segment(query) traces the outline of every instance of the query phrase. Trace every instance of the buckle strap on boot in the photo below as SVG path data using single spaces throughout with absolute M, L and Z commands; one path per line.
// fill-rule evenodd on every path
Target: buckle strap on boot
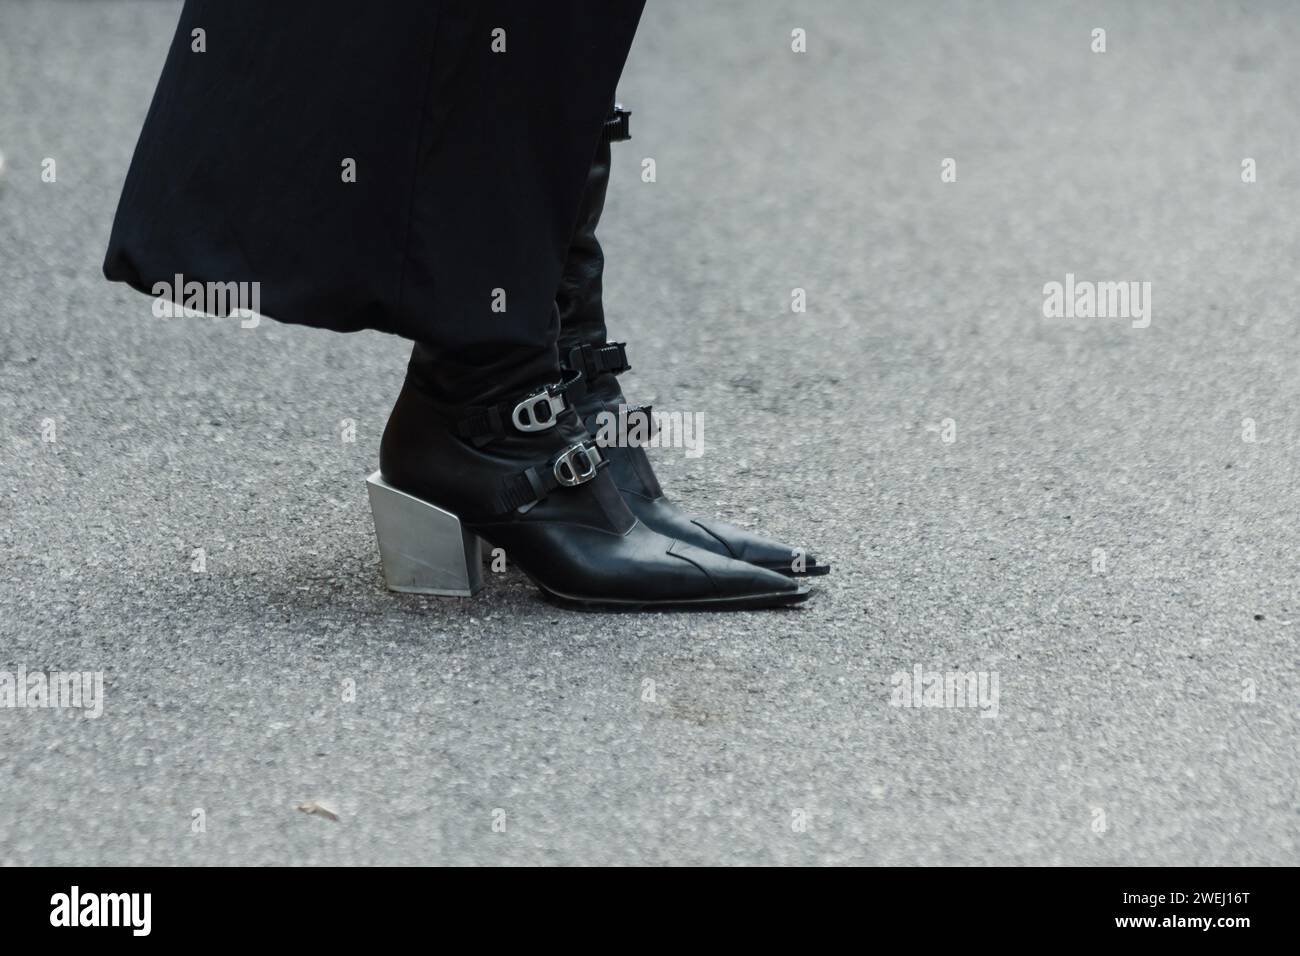
M 613 111 L 605 121 L 602 132 L 603 138 L 609 142 L 622 142 L 630 139 L 630 119 L 631 111 L 625 109 L 619 104 L 615 104 Z
M 580 370 L 570 369 L 564 371 L 560 381 L 543 387 L 519 401 L 508 401 L 494 405 L 471 408 L 454 426 L 458 436 L 479 445 L 493 437 L 508 434 L 511 429 L 527 433 L 544 431 L 554 427 L 560 414 L 572 407 L 565 393 L 583 378 Z
M 588 440 L 569 447 L 545 465 L 534 466 L 503 481 L 497 497 L 497 510 L 502 513 L 528 508 L 546 498 L 549 494 L 562 487 L 576 487 L 593 479 L 601 467 L 609 465 L 594 440 Z
M 564 364 L 567 368 L 580 371 L 587 384 L 594 381 L 596 377 L 604 373 L 621 374 L 631 369 L 626 352 L 626 343 L 608 343 L 600 347 L 586 344 L 571 349 Z

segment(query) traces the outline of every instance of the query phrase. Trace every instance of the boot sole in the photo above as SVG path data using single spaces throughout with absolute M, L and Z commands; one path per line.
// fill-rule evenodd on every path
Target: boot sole
M 570 609 L 584 611 L 633 612 L 642 611 L 664 611 L 671 612 L 745 610 L 767 609 L 790 606 L 806 601 L 814 593 L 811 585 L 801 585 L 798 590 L 720 598 L 655 601 L 627 601 L 585 598 L 560 593 L 546 587 L 528 575 L 530 579 L 549 603 Z
M 818 564 L 807 566 L 803 572 L 795 572 L 786 563 L 775 564 L 755 562 L 749 562 L 759 567 L 779 573 L 792 578 L 799 578 L 825 575 L 829 573 L 832 567 L 828 564 Z
M 828 564 L 816 564 L 806 567 L 804 571 L 798 572 L 791 569 L 787 563 L 746 562 L 763 569 L 773 571 L 791 578 L 799 578 L 821 576 L 830 573 L 832 567 Z M 491 561 L 490 551 L 484 550 L 481 559 L 485 565 Z M 714 552 L 726 557 L 731 556 L 718 552 Z

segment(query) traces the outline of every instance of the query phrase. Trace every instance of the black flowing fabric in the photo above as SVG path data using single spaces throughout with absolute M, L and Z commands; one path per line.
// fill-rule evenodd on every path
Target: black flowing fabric
M 645 0 L 368 0 L 187 0 L 125 183 L 104 264 L 105 275 L 151 294 L 159 282 L 258 282 L 261 313 L 278 320 L 344 331 L 379 329 L 415 340 L 446 365 L 449 383 L 459 373 L 519 381 L 557 368 L 555 298 L 592 157 Z M 355 182 L 344 181 L 344 161 L 355 160 Z

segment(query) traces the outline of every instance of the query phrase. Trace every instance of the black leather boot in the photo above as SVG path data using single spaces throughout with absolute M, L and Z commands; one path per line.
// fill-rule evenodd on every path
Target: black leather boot
M 605 201 L 610 170 L 611 142 L 629 139 L 629 112 L 615 105 L 589 172 L 576 232 L 569 251 L 557 300 L 560 318 L 560 357 L 565 368 L 583 373 L 584 387 L 576 399 L 579 414 L 592 434 L 599 434 L 600 415 L 651 416 L 649 408 L 630 408 L 614 376 L 630 369 L 623 343 L 608 345 L 602 297 L 603 252 L 595 234 Z M 798 549 L 752 533 L 722 521 L 695 519 L 685 514 L 664 495 L 643 446 L 615 444 L 601 447 L 615 484 L 633 514 L 653 530 L 712 552 L 789 575 L 817 575 L 829 572 L 829 566 Z
M 502 548 L 551 601 L 593 609 L 737 609 L 770 607 L 802 602 L 811 592 L 790 579 L 659 534 L 635 518 L 610 478 L 609 464 L 580 421 L 569 400 L 580 376 L 570 371 L 561 380 L 493 404 L 448 404 L 446 369 L 417 344 L 402 390 L 382 438 L 380 475 L 372 476 L 371 495 L 390 588 L 442 594 L 472 594 L 480 577 L 478 541 Z

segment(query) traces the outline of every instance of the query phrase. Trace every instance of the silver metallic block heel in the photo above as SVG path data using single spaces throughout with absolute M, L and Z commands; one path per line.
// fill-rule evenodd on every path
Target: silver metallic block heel
M 463 527 L 458 516 L 392 486 L 376 471 L 366 480 L 386 584 L 392 591 L 449 596 L 472 596 L 483 587 L 481 544 L 477 536 Z

